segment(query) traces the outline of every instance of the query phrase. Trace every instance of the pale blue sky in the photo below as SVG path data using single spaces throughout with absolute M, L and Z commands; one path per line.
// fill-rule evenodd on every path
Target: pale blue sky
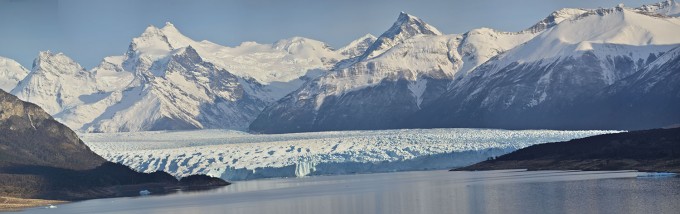
M 56 0 L 0 0 L 0 55 L 15 59 L 28 68 L 39 51 L 48 50 L 65 53 L 88 69 L 98 64 L 104 56 L 121 55 L 127 50 L 130 40 L 142 33 L 147 25 L 163 26 L 166 21 L 170 21 L 186 35 L 196 40 L 209 40 L 216 43 L 231 46 L 237 45 L 244 41 L 255 41 L 261 43 L 271 43 L 279 39 L 295 36 L 302 36 L 326 42 L 336 49 L 355 39 L 369 32 L 378 36 L 395 21 L 401 10 L 421 18 L 445 33 L 462 33 L 474 28 L 487 27 L 508 31 L 516 31 L 529 27 L 555 10 L 566 7 L 596 8 L 601 7 L 613 7 L 619 3 L 633 7 L 662 0 L 442 0 L 380 0 L 376 1 L 362 0 L 240 0 L 228 1 L 206 0 L 165 0 Z

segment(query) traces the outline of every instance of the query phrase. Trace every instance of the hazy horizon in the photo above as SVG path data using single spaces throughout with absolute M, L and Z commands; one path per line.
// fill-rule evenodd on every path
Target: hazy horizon
M 16 60 L 29 69 L 39 51 L 48 50 L 65 53 L 89 70 L 107 56 L 124 54 L 131 39 L 138 36 L 150 25 L 161 27 L 167 22 L 171 22 L 184 34 L 195 40 L 206 40 L 226 46 L 235 46 L 246 41 L 254 41 L 260 43 L 272 43 L 278 40 L 298 36 L 305 37 L 325 42 L 337 49 L 353 40 L 368 33 L 378 36 L 392 25 L 401 11 L 417 16 L 446 34 L 463 33 L 474 28 L 485 27 L 506 31 L 517 31 L 527 28 L 558 9 L 568 7 L 584 8 L 613 7 L 619 3 L 634 7 L 659 1 L 604 0 L 590 1 L 529 0 L 509 3 L 501 0 L 463 1 L 436 0 L 418 1 L 389 1 L 385 0 L 365 2 L 356 0 L 326 2 L 302 0 L 286 1 L 216 1 L 212 0 L 192 1 L 131 1 L 96 1 L 76 0 L 72 1 L 0 0 L 0 28 L 5 29 L 0 36 L 0 56 Z

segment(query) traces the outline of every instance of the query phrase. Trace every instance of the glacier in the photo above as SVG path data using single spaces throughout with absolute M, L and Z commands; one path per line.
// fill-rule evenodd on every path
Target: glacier
M 233 181 L 278 177 L 300 177 L 318 175 L 326 175 L 443 169 L 459 167 L 471 164 L 535 144 L 561 141 L 601 134 L 614 133 L 619 131 L 593 130 L 579 131 L 531 130 L 461 129 L 403 129 L 401 130 L 355 131 L 340 131 L 284 134 L 252 134 L 240 131 L 224 130 L 162 131 L 116 133 L 83 133 L 79 134 L 85 143 L 95 152 L 110 161 L 120 163 L 142 172 L 165 171 L 177 177 L 199 174 L 204 174 Z

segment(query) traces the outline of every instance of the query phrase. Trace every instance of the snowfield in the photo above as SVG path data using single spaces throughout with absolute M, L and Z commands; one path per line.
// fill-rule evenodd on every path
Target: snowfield
M 353 131 L 303 133 L 266 135 L 224 130 L 169 131 L 118 133 L 81 133 L 81 137 L 91 149 L 108 160 L 124 164 L 142 172 L 165 171 L 175 176 L 185 176 L 193 174 L 204 174 L 229 180 L 243 180 L 276 177 L 301 177 L 311 175 L 323 175 L 437 169 L 443 169 L 464 166 L 535 144 L 560 141 L 608 133 L 614 133 L 618 131 L 573 131 L 527 130 L 519 131 L 484 129 L 415 129 L 411 130 Z

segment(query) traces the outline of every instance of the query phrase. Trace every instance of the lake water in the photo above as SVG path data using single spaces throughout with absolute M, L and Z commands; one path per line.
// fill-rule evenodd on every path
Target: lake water
M 196 192 L 182 192 L 170 195 L 104 199 L 100 199 L 60 205 L 55 209 L 36 208 L 23 211 L 27 213 L 242 213 L 246 214 L 261 213 L 423 213 L 678 213 L 680 209 L 680 178 L 635 178 L 639 173 L 631 171 L 601 172 L 557 171 L 533 171 L 503 170 L 501 171 L 468 172 L 427 171 L 295 178 L 244 181 L 219 189 Z

